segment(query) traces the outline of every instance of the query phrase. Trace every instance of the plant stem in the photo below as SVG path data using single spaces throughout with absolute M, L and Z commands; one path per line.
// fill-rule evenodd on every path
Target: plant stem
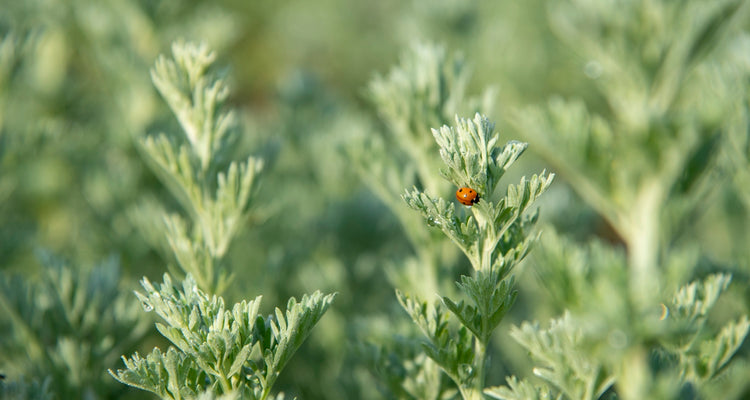
M 228 393 L 232 391 L 232 386 L 226 376 L 222 373 L 222 375 L 218 377 L 218 380 L 221 385 L 223 393 Z
M 625 400 L 637 400 L 649 397 L 648 393 L 644 393 L 652 384 L 648 366 L 648 358 L 643 348 L 636 346 L 631 349 L 624 355 L 623 360 L 618 367 L 620 368 L 618 376 L 622 377 L 622 382 L 627 382 L 627 384 L 618 386 L 618 394 Z
M 652 182 L 645 184 L 636 199 L 637 208 L 635 208 L 630 216 L 625 237 L 629 254 L 628 261 L 630 268 L 630 287 L 633 298 L 640 306 L 647 307 L 651 304 L 653 297 L 659 293 L 660 283 L 657 269 L 659 245 L 659 225 L 660 215 L 659 208 L 662 202 L 663 194 L 662 183 L 658 180 L 653 180 Z
M 259 399 L 260 400 L 264 400 L 270 395 L 271 389 L 273 386 L 277 377 L 278 377 L 278 373 L 274 372 L 272 373 L 266 372 L 266 378 L 264 381 L 263 390 Z
M 471 400 L 479 400 L 484 398 L 483 393 L 485 382 L 485 369 L 487 361 L 487 346 L 479 338 L 475 338 L 475 351 L 474 366 L 475 372 L 474 387 L 471 393 Z
M 489 335 L 484 335 L 488 330 L 490 303 L 494 287 L 486 287 L 485 286 L 480 301 L 476 304 L 481 317 L 481 336 L 474 336 L 474 348 L 473 375 L 467 386 L 460 385 L 462 397 L 466 400 L 479 400 L 484 398 L 483 393 L 485 381 L 485 371 L 487 355 L 487 344 L 484 340 L 489 340 Z M 481 243 L 482 245 L 475 266 L 479 269 L 474 273 L 490 273 L 492 266 L 492 255 L 497 244 L 497 238 L 493 221 L 486 209 L 482 207 L 474 207 L 473 214 L 478 223 L 482 238 Z
M 473 215 L 477 223 L 482 238 L 479 242 L 481 246 L 477 255 L 479 258 L 478 260 L 470 259 L 478 271 L 490 271 L 492 264 L 492 254 L 497 244 L 497 239 L 495 235 L 495 228 L 491 216 L 487 210 L 481 205 L 477 205 L 472 208 Z
M 487 346 L 480 339 L 475 337 L 475 355 L 473 365 L 473 378 L 468 382 L 464 382 L 458 383 L 459 389 L 463 400 L 480 400 L 484 399 L 483 393 L 485 381 L 485 370 L 487 355 Z

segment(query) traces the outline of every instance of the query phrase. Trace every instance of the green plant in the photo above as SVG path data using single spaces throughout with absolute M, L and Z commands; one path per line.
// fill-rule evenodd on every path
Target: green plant
M 731 277 L 727 274 L 713 274 L 678 288 L 670 295 L 664 294 L 663 302 L 640 314 L 628 296 L 628 272 L 623 252 L 596 241 L 584 247 L 547 229 L 541 245 L 534 254 L 536 268 L 540 278 L 548 282 L 548 295 L 553 303 L 566 308 L 562 317 L 553 319 L 547 329 L 536 323 L 524 323 L 512 329 L 511 336 L 529 352 L 537 366 L 533 371 L 544 383 L 508 378 L 508 386 L 489 389 L 487 393 L 499 399 L 527 399 L 529 387 L 540 393 L 549 393 L 571 399 L 600 399 L 608 391 L 622 397 L 682 398 L 692 385 L 701 393 L 707 393 L 709 384 L 720 374 L 728 369 L 730 360 L 739 348 L 750 327 L 746 315 L 718 327 L 708 321 L 721 295 L 727 293 Z M 684 267 L 684 262 L 674 267 Z
M 375 131 L 352 142 L 347 150 L 358 174 L 369 188 L 396 218 L 403 232 L 408 249 L 402 254 L 390 255 L 385 263 L 387 277 L 394 287 L 420 297 L 430 296 L 436 293 L 453 293 L 452 278 L 462 266 L 455 247 L 448 246 L 444 236 L 423 226 L 423 219 L 404 206 L 401 194 L 404 188 L 419 185 L 432 193 L 442 193 L 451 190 L 449 181 L 440 179 L 436 172 L 440 167 L 439 147 L 429 132 L 430 127 L 443 125 L 452 122 L 457 114 L 487 112 L 492 106 L 493 92 L 489 90 L 479 97 L 468 96 L 467 91 L 470 76 L 469 69 L 462 57 L 450 54 L 442 45 L 420 43 L 411 45 L 401 56 L 400 63 L 383 76 L 376 76 L 368 85 L 368 93 L 382 123 Z M 360 354 L 376 377 L 381 394 L 398 398 L 440 399 L 453 390 L 441 374 L 439 366 L 421 351 L 420 334 L 413 324 L 403 325 L 391 320 L 388 331 L 374 335 L 371 328 L 363 339 L 370 344 L 360 344 Z M 369 326 L 377 326 L 378 320 L 371 316 Z
M 444 47 L 433 44 L 414 44 L 402 56 L 400 63 L 385 76 L 378 76 L 369 84 L 369 94 L 385 127 L 348 147 L 349 153 L 359 174 L 368 186 L 397 218 L 414 253 L 413 257 L 397 261 L 386 270 L 395 287 L 407 288 L 421 295 L 431 294 L 438 290 L 446 290 L 443 275 L 452 275 L 456 257 L 455 249 L 445 249 L 444 238 L 422 228 L 420 218 L 404 208 L 399 195 L 405 187 L 419 185 L 432 193 L 449 191 L 449 183 L 436 176 L 435 172 L 440 166 L 436 143 L 428 134 L 430 128 L 450 123 L 457 114 L 487 112 L 492 106 L 493 93 L 490 89 L 480 97 L 471 97 L 466 94 L 470 73 L 462 57 L 449 55 Z
M 305 399 L 454 399 L 485 386 L 484 398 L 741 400 L 750 397 L 747 326 L 749 312 L 750 120 L 748 109 L 750 4 L 742 0 L 596 0 L 311 2 L 25 0 L 3 2 L 0 13 L 0 283 L 0 370 L 0 398 L 157 398 L 103 373 L 109 367 L 156 391 L 165 390 L 151 374 L 160 371 L 168 383 L 174 360 L 188 376 L 182 396 L 204 399 L 253 397 L 266 389 Z M 494 282 L 472 265 L 494 238 L 480 232 L 482 208 L 507 196 L 506 186 L 545 168 L 555 172 L 555 182 L 537 201 L 542 234 L 520 266 L 512 268 L 498 286 L 498 302 L 505 313 L 497 329 L 467 292 L 486 289 L 474 282 Z M 440 147 L 429 129 L 455 124 L 455 115 L 471 118 L 478 112 L 496 122 L 502 138 L 516 138 L 530 145 L 491 193 L 482 192 L 480 203 L 468 209 L 452 201 L 457 187 L 477 182 L 441 179 Z M 330 308 L 272 385 L 261 386 L 269 371 L 257 340 L 210 329 L 218 319 L 200 313 L 202 308 L 232 313 L 234 304 L 264 295 L 257 314 L 267 328 L 276 305 L 286 314 L 287 298 L 317 291 L 336 294 L 336 308 Z M 139 312 L 138 299 L 122 295 L 144 274 L 155 284 L 140 292 L 144 298 L 168 289 L 161 279 L 167 270 L 179 310 L 198 309 L 202 321 L 171 344 L 156 329 L 142 330 L 155 313 Z M 403 190 L 414 186 L 434 200 L 420 205 L 439 213 L 441 196 L 461 223 L 450 236 L 403 203 Z M 197 343 L 210 335 L 235 347 L 205 347 L 234 361 L 199 365 Z M 55 278 L 45 256 L 35 257 L 37 247 L 68 257 L 69 278 Z M 100 285 L 91 281 L 110 267 L 98 261 L 116 251 L 121 275 Z M 436 346 L 403 311 L 400 298 L 427 327 L 445 328 Z M 208 43 L 208 47 L 183 44 L 154 68 L 154 60 L 177 36 Z M 243 359 L 241 343 L 258 346 L 227 386 L 223 378 Z M 390 62 L 405 42 L 443 43 L 410 46 L 391 69 Z M 74 318 L 95 312 L 102 326 Z M 231 68 L 231 94 L 227 94 L 224 66 Z M 480 93 L 488 84 L 499 88 L 494 97 Z M 487 339 L 487 363 L 481 364 L 481 343 Z M 161 329 L 172 336 L 173 324 L 159 319 Z M 63 286 L 71 286 L 73 301 L 66 303 Z M 124 353 L 135 373 L 115 358 Z
M 648 305 L 659 290 L 662 278 L 654 270 L 663 260 L 664 249 L 704 204 L 719 181 L 710 179 L 721 136 L 728 124 L 739 94 L 731 87 L 713 85 L 714 80 L 723 78 L 717 65 L 729 58 L 725 51 L 712 49 L 726 38 L 733 25 L 732 17 L 739 14 L 740 1 L 720 1 L 709 4 L 692 0 L 684 5 L 666 1 L 648 3 L 625 1 L 621 10 L 615 10 L 583 0 L 559 2 L 551 8 L 551 21 L 562 40 L 576 49 L 587 63 L 585 72 L 591 77 L 599 94 L 607 101 L 601 112 L 591 109 L 580 99 L 552 98 L 546 107 L 531 107 L 518 113 L 511 121 L 519 133 L 535 144 L 537 151 L 571 182 L 571 188 L 608 223 L 628 248 L 631 288 L 634 300 Z M 652 26 L 663 26 L 655 35 L 648 28 Z
M 612 243 L 587 239 L 584 244 L 552 234 L 546 235 L 535 255 L 535 268 L 542 285 L 537 309 L 564 314 L 543 328 L 537 323 L 525 323 L 511 332 L 514 339 L 528 350 L 537 365 L 532 372 L 543 381 L 509 378 L 507 386 L 488 390 L 488 394 L 501 399 L 544 398 L 590 399 L 611 398 L 625 399 L 742 398 L 744 384 L 737 377 L 748 372 L 743 362 L 731 364 L 749 330 L 746 307 L 716 307 L 720 295 L 726 305 L 741 302 L 729 286 L 733 273 L 743 277 L 742 267 L 712 259 L 711 249 L 702 243 L 725 222 L 715 217 L 704 230 L 697 225 L 727 187 L 722 147 L 746 133 L 746 117 L 747 92 L 736 88 L 746 86 L 747 66 L 732 55 L 731 46 L 737 46 L 736 20 L 746 12 L 741 1 L 621 2 L 616 9 L 594 2 L 571 0 L 550 5 L 550 19 L 559 37 L 577 52 L 598 96 L 604 103 L 587 104 L 583 99 L 554 97 L 545 107 L 530 107 L 516 114 L 510 122 L 560 174 L 575 192 L 605 223 Z M 734 281 L 746 289 L 747 278 Z
M 163 399 L 197 398 L 201 395 L 228 395 L 233 398 L 267 399 L 279 374 L 325 312 L 333 300 L 334 294 L 322 295 L 319 291 L 298 301 L 291 297 L 285 311 L 277 308 L 273 314 L 266 317 L 259 315 L 261 296 L 235 304 L 230 308 L 226 306 L 222 297 L 209 295 L 198 288 L 195 282 L 189 277 L 178 288 L 165 273 L 163 284 L 154 286 L 147 278 L 141 281 L 146 293 L 137 293 L 146 311 L 156 311 L 166 324 L 157 323 L 157 330 L 174 345 L 165 352 L 156 348 L 144 358 L 137 353 L 129 358 L 123 357 L 126 369 L 109 373 L 121 382 L 156 394 Z
M 48 392 L 64 398 L 102 398 L 113 396 L 119 389 L 111 380 L 103 378 L 103 371 L 116 363 L 118 357 L 125 351 L 132 351 L 147 331 L 149 322 L 134 309 L 128 292 L 120 288 L 119 262 L 114 257 L 91 268 L 85 268 L 70 264 L 48 253 L 38 252 L 43 267 L 39 281 L 33 282 L 20 275 L 0 275 L 0 333 L 0 362 L 6 375 L 9 396 L 16 392 L 20 396 L 42 396 Z M 45 383 L 26 385 L 23 381 L 24 376 Z
M 508 186 L 507 191 L 499 200 L 493 201 L 495 190 L 502 176 L 527 147 L 524 143 L 511 141 L 501 147 L 498 143 L 499 136 L 487 118 L 477 114 L 473 120 L 457 118 L 455 127 L 444 126 L 432 132 L 440 148 L 440 154 L 448 169 L 440 169 L 443 177 L 457 187 L 472 187 L 479 193 L 481 200 L 471 208 L 471 214 L 462 215 L 456 211 L 455 204 L 414 189 L 403 196 L 410 207 L 420 212 L 429 225 L 437 227 L 459 247 L 470 261 L 473 268 L 472 276 L 463 276 L 457 286 L 466 298 L 460 302 L 443 295 L 441 303 L 426 302 L 397 291 L 399 301 L 429 340 L 424 346 L 425 353 L 437 363 L 455 383 L 464 399 L 482 399 L 485 386 L 488 351 L 492 334 L 515 300 L 514 280 L 511 271 L 526 255 L 536 236 L 529 233 L 536 220 L 536 213 L 525 213 L 533 203 L 549 186 L 554 176 L 544 172 L 529 179 L 522 178 L 520 184 Z M 451 323 L 453 316 L 459 324 Z
M 210 294 L 211 290 L 221 292 L 229 283 L 230 275 L 221 261 L 247 215 L 247 209 L 262 162 L 252 157 L 242 164 L 231 162 L 226 170 L 217 173 L 234 140 L 234 114 L 218 109 L 228 92 L 225 82 L 208 73 L 215 56 L 206 46 L 178 43 L 173 44 L 173 61 L 160 56 L 151 77 L 178 119 L 187 139 L 187 144 L 175 145 L 164 133 L 142 141 L 142 148 L 166 185 L 188 212 L 194 224 L 190 230 L 180 215 L 162 213 L 164 224 L 162 229 L 179 265 L 187 274 L 181 289 L 173 285 L 169 274 L 164 274 L 164 284 L 154 287 L 146 277 L 141 283 L 147 293 L 137 294 L 147 312 L 154 310 L 167 324 L 157 323 L 157 330 L 175 346 L 164 352 L 156 348 L 143 359 L 137 352 L 130 358 L 122 357 L 126 368 L 110 374 L 120 382 L 152 392 L 165 399 L 200 398 L 237 398 L 268 399 L 279 374 L 333 301 L 335 294 L 323 295 L 319 292 L 304 297 L 298 303 L 292 296 L 285 312 L 277 308 L 274 314 L 265 318 L 258 315 L 261 297 L 238 303 L 228 310 L 221 296 Z M 152 237 L 158 239 L 159 226 L 152 226 Z
M 226 161 L 235 142 L 237 133 L 234 113 L 221 108 L 229 93 L 225 80 L 216 77 L 211 68 L 216 56 L 206 46 L 176 42 L 172 49 L 174 58 L 159 57 L 151 74 L 155 85 L 177 118 L 184 135 L 184 139 L 162 133 L 143 139 L 140 143 L 144 154 L 155 171 L 189 216 L 189 223 L 181 215 L 166 212 L 156 205 L 142 207 L 140 221 L 145 222 L 144 230 L 147 236 L 156 239 L 156 248 L 164 248 L 163 237 L 167 242 L 177 263 L 184 273 L 191 274 L 200 287 L 211 293 L 222 293 L 231 280 L 231 274 L 222 261 L 233 239 L 246 222 L 251 198 L 257 186 L 257 177 L 263 166 L 263 161 L 251 156 L 241 163 L 231 161 L 225 169 Z

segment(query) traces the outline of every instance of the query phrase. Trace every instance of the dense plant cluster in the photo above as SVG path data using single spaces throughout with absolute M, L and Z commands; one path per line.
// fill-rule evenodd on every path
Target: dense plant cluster
M 750 397 L 748 335 L 750 331 L 750 229 L 750 5 L 741 0 L 591 0 L 350 2 L 342 1 L 239 2 L 10 1 L 0 7 L 0 399 L 393 399 L 536 400 L 744 399 Z

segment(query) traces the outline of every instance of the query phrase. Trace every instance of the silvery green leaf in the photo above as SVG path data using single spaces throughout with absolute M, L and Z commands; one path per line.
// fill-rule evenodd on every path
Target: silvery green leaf
M 562 394 L 554 397 L 545 384 L 533 384 L 526 379 L 518 380 L 515 376 L 511 376 L 506 379 L 508 386 L 502 386 L 492 387 L 485 389 L 484 393 L 494 398 L 502 400 L 562 400 Z

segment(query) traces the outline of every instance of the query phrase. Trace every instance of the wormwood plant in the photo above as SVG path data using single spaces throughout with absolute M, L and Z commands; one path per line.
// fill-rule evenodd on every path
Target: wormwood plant
M 729 380 L 742 380 L 742 370 L 717 381 L 716 377 L 727 369 L 732 358 L 744 340 L 750 326 L 746 314 L 717 327 L 708 321 L 711 314 L 715 314 L 720 296 L 728 291 L 731 275 L 724 273 L 711 274 L 684 285 L 663 296 L 664 302 L 636 318 L 632 317 L 634 306 L 628 298 L 628 272 L 623 252 L 595 240 L 584 247 L 547 229 L 542 244 L 534 253 L 540 278 L 547 282 L 552 301 L 567 308 L 561 316 L 550 321 L 549 327 L 544 328 L 537 322 L 527 322 L 511 329 L 511 336 L 529 352 L 537 366 L 533 371 L 544 383 L 510 377 L 507 386 L 488 389 L 487 393 L 493 397 L 506 400 L 555 398 L 578 399 L 623 398 L 651 398 L 656 399 L 685 398 L 695 391 L 708 398 L 733 398 L 736 394 Z M 645 351 L 650 353 L 650 368 L 644 371 L 639 369 Z
M 163 399 L 213 398 L 220 394 L 222 398 L 267 399 L 279 374 L 333 301 L 335 294 L 323 295 L 319 292 L 303 296 L 299 302 L 291 297 L 285 311 L 277 308 L 273 314 L 266 317 L 259 315 L 261 296 L 226 307 L 222 297 L 209 295 L 198 288 L 190 276 L 179 286 L 173 284 L 169 276 L 165 274 L 163 284 L 154 285 L 145 277 L 141 283 L 147 293 L 137 293 L 145 309 L 155 311 L 167 324 L 157 323 L 157 330 L 173 344 L 165 353 L 156 348 L 144 358 L 137 353 L 129 358 L 123 358 L 127 369 L 109 372 L 119 381 L 154 393 Z M 283 393 L 271 398 L 282 399 Z
M 397 290 L 397 295 L 402 305 L 427 338 L 423 351 L 456 383 L 463 399 L 482 399 L 485 385 L 488 348 L 492 334 L 515 300 L 514 279 L 511 273 L 516 264 L 526 256 L 536 236 L 529 233 L 536 220 L 537 213 L 526 213 L 537 198 L 549 187 L 554 175 L 543 172 L 528 179 L 524 177 L 518 185 L 509 185 L 504 196 L 495 201 L 495 191 L 502 176 L 527 147 L 525 143 L 511 141 L 502 146 L 498 145 L 499 135 L 486 117 L 477 114 L 473 119 L 456 118 L 456 125 L 432 130 L 434 137 L 440 147 L 440 155 L 447 168 L 441 170 L 441 176 L 457 187 L 470 187 L 477 191 L 481 201 L 470 208 L 470 212 L 463 215 L 456 210 L 454 202 L 430 195 L 415 188 L 403 196 L 408 205 L 422 214 L 428 224 L 439 228 L 468 258 L 473 268 L 472 276 L 462 276 L 457 285 L 465 299 L 455 300 L 443 295 L 440 303 L 427 302 Z
M 231 275 L 222 261 L 233 239 L 246 222 L 250 202 L 257 185 L 257 176 L 263 167 L 263 161 L 250 155 L 244 162 L 231 161 L 225 169 L 226 163 L 237 137 L 235 114 L 220 107 L 230 92 L 226 82 L 215 74 L 211 68 L 216 57 L 205 45 L 176 42 L 172 47 L 173 59 L 160 56 L 151 72 L 153 82 L 177 118 L 183 133 L 182 138 L 161 133 L 142 139 L 140 144 L 147 161 L 187 213 L 189 220 L 176 213 L 168 213 L 155 203 L 146 203 L 134 217 L 140 221 L 146 237 L 151 238 L 157 248 L 164 248 L 163 237 L 183 272 L 192 275 L 199 287 L 210 293 L 222 293 L 231 280 Z
M 157 330 L 173 344 L 165 353 L 156 348 L 144 358 L 137 353 L 123 360 L 126 368 L 109 373 L 120 382 L 152 392 L 165 399 L 219 398 L 267 399 L 279 374 L 333 301 L 335 294 L 323 295 L 319 291 L 298 301 L 291 297 L 284 312 L 278 308 L 268 317 L 259 316 L 261 296 L 226 307 L 222 298 L 202 288 L 219 291 L 228 285 L 229 275 L 221 262 L 232 239 L 245 220 L 248 205 L 262 162 L 252 157 L 243 163 L 230 162 L 227 170 L 216 173 L 233 140 L 233 114 L 217 109 L 229 90 L 223 81 L 206 74 L 215 57 L 205 46 L 177 43 L 173 47 L 174 60 L 159 58 L 152 72 L 153 81 L 176 115 L 185 133 L 186 143 L 177 145 L 164 134 L 143 140 L 142 147 L 158 173 L 192 218 L 193 227 L 189 230 L 183 218 L 177 215 L 165 215 L 165 233 L 176 260 L 188 275 L 179 288 L 166 273 L 162 285 L 154 285 L 146 278 L 141 281 L 146 293 L 137 293 L 146 311 L 155 311 L 166 323 L 157 323 Z
M 470 74 L 464 60 L 458 56 L 450 56 L 443 47 L 433 44 L 414 44 L 402 57 L 400 63 L 385 76 L 377 76 L 369 85 L 369 94 L 384 125 L 380 135 L 370 135 L 367 139 L 352 145 L 349 150 L 358 172 L 371 190 L 384 202 L 397 218 L 415 255 L 405 260 L 399 260 L 387 269 L 392 282 L 398 287 L 406 287 L 425 295 L 436 292 L 443 282 L 441 275 L 447 273 L 455 262 L 455 251 L 445 251 L 443 238 L 421 228 L 419 218 L 404 208 L 399 195 L 404 187 L 411 187 L 417 184 L 431 192 L 437 193 L 449 190 L 448 183 L 436 177 L 434 173 L 440 166 L 435 140 L 427 133 L 431 127 L 450 123 L 456 114 L 487 112 L 492 103 L 492 91 L 487 91 L 482 97 L 472 97 L 465 94 Z
M 709 256 L 700 229 L 691 229 L 702 214 L 711 207 L 726 180 L 715 168 L 724 141 L 728 138 L 746 137 L 747 63 L 740 62 L 727 45 L 741 40 L 743 35 L 735 33 L 735 19 L 747 12 L 745 3 L 733 0 L 712 2 L 624 1 L 615 9 L 598 2 L 571 0 L 551 4 L 550 17 L 557 34 L 582 57 L 584 68 L 605 104 L 594 108 L 577 99 L 552 99 L 546 107 L 536 107 L 520 112 L 512 122 L 569 183 L 571 187 L 608 225 L 625 250 L 598 242 L 581 249 L 576 242 L 545 235 L 537 266 L 549 307 L 562 314 L 543 329 L 539 323 L 525 323 L 513 330 L 512 336 L 527 349 L 538 366 L 532 372 L 543 381 L 509 378 L 507 387 L 491 389 L 488 394 L 501 399 L 556 398 L 581 399 L 618 398 L 625 399 L 742 398 L 748 369 L 745 363 L 730 363 L 748 333 L 747 305 L 726 310 L 716 306 L 721 294 L 728 304 L 741 303 L 741 297 L 729 291 L 735 266 L 715 264 L 705 268 Z M 734 279 L 744 293 L 748 282 Z
M 148 322 L 133 308 L 129 293 L 119 287 L 119 263 L 114 257 L 89 268 L 72 265 L 47 253 L 38 252 L 42 266 L 40 280 L 33 282 L 26 277 L 0 274 L 0 368 L 5 377 L 0 383 L 0 398 L 46 398 L 53 393 L 60 398 L 103 398 L 112 396 L 120 389 L 102 372 L 115 363 L 122 352 L 131 350 L 147 331 Z
M 679 236 L 719 180 L 708 180 L 722 135 L 726 132 L 737 104 L 745 96 L 734 88 L 714 83 L 727 78 L 720 66 L 730 58 L 726 50 L 711 51 L 726 41 L 742 2 L 731 0 L 713 2 L 689 1 L 683 4 L 666 1 L 647 2 L 625 1 L 619 12 L 586 0 L 571 0 L 557 3 L 551 7 L 551 21 L 561 39 L 575 49 L 586 63 L 584 71 L 591 77 L 599 93 L 607 102 L 601 115 L 578 99 L 553 98 L 546 107 L 531 108 L 519 113 L 512 123 L 538 146 L 539 152 L 569 178 L 572 188 L 609 223 L 628 247 L 634 300 L 648 303 L 659 290 L 661 277 L 654 270 L 661 261 L 662 243 Z M 649 29 L 653 26 L 663 26 L 655 35 Z
M 376 77 L 369 83 L 368 92 L 383 125 L 378 132 L 352 144 L 347 150 L 359 175 L 369 188 L 391 211 L 402 227 L 410 251 L 407 256 L 395 257 L 386 261 L 386 271 L 393 286 L 420 297 L 453 292 L 451 282 L 457 268 L 458 253 L 455 247 L 447 246 L 445 237 L 433 230 L 424 229 L 421 217 L 404 206 L 400 194 L 404 188 L 418 185 L 431 193 L 443 193 L 451 190 L 449 182 L 438 177 L 435 173 L 441 166 L 437 144 L 429 132 L 430 127 L 448 124 L 459 114 L 486 113 L 492 106 L 493 92 L 489 91 L 477 97 L 467 95 L 469 68 L 460 56 L 449 54 L 444 47 L 433 44 L 413 44 L 401 57 L 400 62 L 385 75 Z M 392 320 L 388 331 L 378 335 L 370 331 L 367 340 L 377 344 L 362 346 L 361 356 L 377 376 L 381 390 L 391 396 L 427 399 L 441 398 L 451 383 L 445 382 L 438 366 L 422 352 L 418 333 L 412 324 L 394 327 Z

